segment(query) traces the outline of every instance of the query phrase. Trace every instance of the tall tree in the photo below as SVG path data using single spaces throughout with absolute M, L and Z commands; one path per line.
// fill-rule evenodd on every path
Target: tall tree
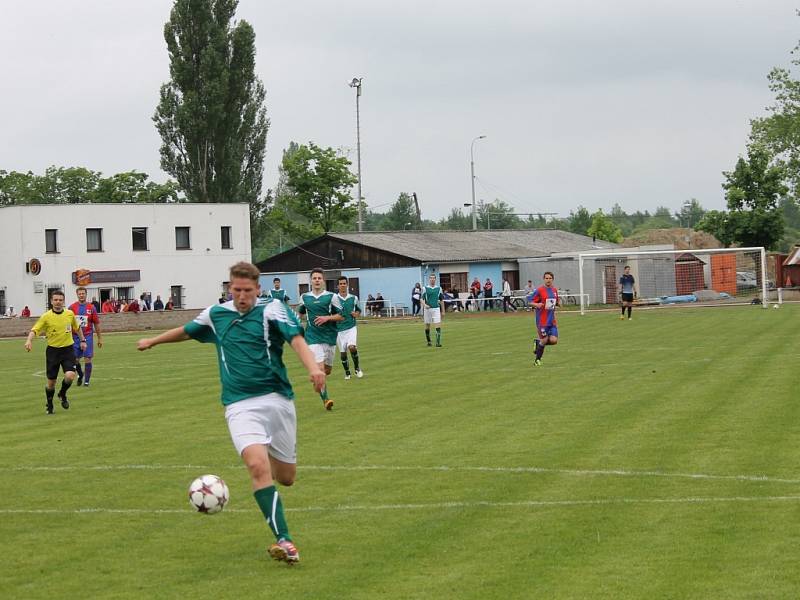
M 161 86 L 159 103 L 153 118 L 162 140 L 160 151 L 162 168 L 174 177 L 190 202 L 257 202 L 261 194 L 264 155 L 268 123 L 264 104 L 265 88 L 255 74 L 255 33 L 250 24 L 243 20 L 232 23 L 239 0 L 175 0 L 170 17 L 163 30 L 169 56 L 171 81 Z
M 569 231 L 582 235 L 586 235 L 592 221 L 592 216 L 586 208 L 580 205 L 575 212 L 570 211 L 569 220 Z
M 393 230 L 397 231 L 416 228 L 417 224 L 417 217 L 413 200 L 410 194 L 403 192 L 398 197 L 397 201 L 392 204 L 382 223 L 383 230 Z
M 696 228 L 708 232 L 727 245 L 734 242 L 746 247 L 763 246 L 769 249 L 775 248 L 783 236 L 784 228 L 783 214 L 778 204 L 780 198 L 789 190 L 783 182 L 784 174 L 782 166 L 772 164 L 772 155 L 767 149 L 759 144 L 750 144 L 747 158 L 739 157 L 733 171 L 723 173 L 726 180 L 722 185 L 726 192 L 728 212 L 710 211 Z
M 602 210 L 598 210 L 592 217 L 592 221 L 587 231 L 587 235 L 597 239 L 604 240 L 616 243 L 622 241 L 623 235 L 621 230 L 610 217 L 604 214 Z
M 766 147 L 784 169 L 791 193 L 797 200 L 800 195 L 800 82 L 788 68 L 776 67 L 768 74 L 769 88 L 775 95 L 775 104 L 767 108 L 770 116 L 754 119 L 751 123 L 751 137 L 753 141 Z M 800 58 L 795 58 L 790 62 L 796 67 L 800 67 Z M 800 44 L 792 51 L 796 56 L 800 51 Z
M 350 161 L 345 157 L 337 155 L 333 148 L 322 148 L 310 141 L 308 146 L 300 145 L 294 153 L 284 155 L 282 167 L 286 175 L 287 186 L 292 193 L 289 203 L 289 209 L 308 223 L 308 234 L 333 231 L 337 226 L 350 224 L 357 211 L 356 201 L 350 196 L 350 188 L 358 181 L 349 169 Z

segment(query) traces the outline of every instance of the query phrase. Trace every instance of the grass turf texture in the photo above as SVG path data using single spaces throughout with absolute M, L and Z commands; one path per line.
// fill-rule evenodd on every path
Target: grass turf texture
M 71 410 L 44 415 L 44 341 L 36 340 L 33 353 L 25 354 L 22 340 L 0 341 L 3 380 L 0 459 L 4 482 L 0 507 L 0 547 L 4 598 L 110 598 L 261 597 L 268 591 L 287 598 L 790 598 L 800 591 L 795 555 L 800 537 L 800 425 L 796 366 L 800 353 L 800 306 L 785 305 L 780 311 L 752 307 L 634 311 L 634 321 L 618 321 L 618 313 L 568 314 L 560 318 L 561 343 L 546 350 L 543 367 L 532 368 L 531 314 L 446 316 L 442 349 L 426 347 L 421 322 L 370 322 L 359 327 L 359 346 L 365 378 L 345 381 L 337 359 L 329 387 L 336 409 L 326 413 L 292 356 L 289 364 L 298 397 L 299 469 L 296 486 L 282 489 L 289 525 L 302 556 L 295 568 L 270 561 L 265 551 L 272 539 L 252 497 L 247 474 L 232 448 L 218 401 L 217 364 L 212 346 L 186 342 L 136 353 L 137 334 L 105 336 L 106 346 L 98 351 L 91 387 L 70 390 Z M 229 506 L 215 517 L 193 513 L 185 494 L 191 479 L 208 471 L 224 478 L 232 491 Z

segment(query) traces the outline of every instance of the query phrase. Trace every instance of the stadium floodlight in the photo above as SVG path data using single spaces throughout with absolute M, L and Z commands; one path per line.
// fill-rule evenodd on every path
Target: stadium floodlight
M 581 315 L 585 313 L 591 305 L 605 308 L 618 302 L 619 282 L 624 266 L 630 266 L 635 279 L 638 293 L 637 304 L 647 306 L 750 303 L 760 303 L 764 309 L 768 307 L 768 293 L 775 285 L 768 279 L 765 247 L 749 247 L 743 248 L 639 251 L 619 249 L 578 254 L 577 282 L 568 279 L 573 270 L 562 264 L 566 277 L 559 276 L 560 287 L 569 287 L 573 282 L 578 284 Z M 547 264 L 550 270 L 558 270 L 558 265 Z M 557 260 L 574 260 L 574 257 L 561 257 Z
M 477 231 L 477 216 L 476 211 L 475 188 L 474 159 L 474 146 L 476 141 L 486 138 L 486 135 L 481 135 L 476 137 L 472 140 L 470 148 L 471 166 L 471 180 L 472 202 L 471 204 L 472 208 L 472 229 Z
M 356 90 L 356 106 L 357 128 L 357 159 L 358 181 L 357 220 L 357 229 L 360 233 L 363 229 L 362 210 L 362 203 L 363 199 L 362 192 L 361 148 L 360 143 L 360 99 L 362 92 L 362 84 L 363 78 L 354 77 L 347 85 Z

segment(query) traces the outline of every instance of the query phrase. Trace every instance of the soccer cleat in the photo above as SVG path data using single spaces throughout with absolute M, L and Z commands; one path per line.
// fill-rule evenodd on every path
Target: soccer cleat
M 433 346 L 432 345 L 432 344 L 429 340 L 427 343 L 428 348 L 429 347 Z
M 442 344 L 439 342 L 437 342 L 436 345 L 436 347 L 442 347 Z
M 81 386 L 83 382 L 83 376 L 81 375 L 80 374 L 77 378 L 77 382 L 76 384 L 77 386 Z
M 288 540 L 282 539 L 270 546 L 268 550 L 269 555 L 275 560 L 287 562 L 291 565 L 299 562 L 299 552 L 293 543 Z
M 535 367 L 536 366 L 541 366 L 542 364 L 542 363 L 541 359 L 536 358 L 533 363 Z
M 345 380 L 349 380 L 351 379 L 351 375 L 350 373 L 346 373 L 344 378 Z
M 84 388 L 85 387 L 87 387 L 91 384 L 90 383 L 88 380 L 83 383 Z
M 364 374 L 363 373 L 359 368 L 355 373 L 357 378 L 362 378 Z
M 632 317 L 628 317 L 628 320 L 632 320 Z
M 619 319 L 622 320 L 625 318 L 624 315 L 620 315 Z
M 331 411 L 334 403 L 332 399 L 327 399 L 323 401 L 324 407 L 326 410 Z
M 48 401 L 46 405 L 46 414 L 54 414 L 54 409 L 52 401 Z
M 60 399 L 62 408 L 66 410 L 70 408 L 70 404 L 67 398 L 66 394 L 57 394 Z

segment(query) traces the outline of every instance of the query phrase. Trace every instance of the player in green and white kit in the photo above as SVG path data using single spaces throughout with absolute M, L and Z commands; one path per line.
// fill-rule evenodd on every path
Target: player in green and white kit
M 359 357 L 357 347 L 357 328 L 356 319 L 361 313 L 358 297 L 348 293 L 348 278 L 343 276 L 338 279 L 338 294 L 334 295 L 332 302 L 338 313 L 342 316 L 342 320 L 336 323 L 337 331 L 337 345 L 339 349 L 341 362 L 345 372 L 345 380 L 351 379 L 351 373 L 349 367 L 347 355 L 348 349 L 352 357 L 357 379 L 364 376 L 359 365 Z
M 273 288 L 269 292 L 269 297 L 278 300 L 285 302 L 288 302 L 289 298 L 286 293 L 281 287 L 281 282 L 280 278 L 275 277 L 273 280 Z
M 311 291 L 301 295 L 298 311 L 306 316 L 307 323 L 305 337 L 320 369 L 324 370 L 326 376 L 331 373 L 337 335 L 336 322 L 342 320 L 342 316 L 338 314 L 332 303 L 334 294 L 326 290 L 323 270 L 318 268 L 311 271 Z M 329 398 L 327 388 L 325 387 L 319 392 L 325 409 L 332 410 L 333 406 L 333 400 Z
M 273 300 L 259 303 L 259 271 L 252 263 L 241 262 L 231 266 L 229 290 L 233 300 L 207 308 L 190 323 L 163 333 L 153 338 L 139 339 L 137 346 L 141 352 L 163 343 L 179 342 L 191 339 L 216 344 L 222 390 L 221 399 L 232 440 L 248 469 L 256 501 L 276 539 L 276 543 L 270 546 L 269 553 L 274 559 L 294 563 L 300 559 L 288 530 L 281 500 L 273 481 L 289 486 L 293 484 L 296 474 L 296 416 L 292 390 L 282 358 L 284 342 L 288 342 L 307 370 L 316 391 L 324 388 L 325 376 L 316 363 L 313 355 L 303 338 L 303 330 L 298 317 L 285 303 Z
M 431 346 L 430 327 L 431 323 L 435 324 L 436 336 L 436 347 L 441 347 L 441 322 L 442 318 L 441 301 L 444 297 L 440 286 L 436 286 L 436 274 L 429 274 L 429 282 L 423 290 L 421 301 L 423 308 L 423 318 L 425 325 L 425 333 L 428 346 Z

